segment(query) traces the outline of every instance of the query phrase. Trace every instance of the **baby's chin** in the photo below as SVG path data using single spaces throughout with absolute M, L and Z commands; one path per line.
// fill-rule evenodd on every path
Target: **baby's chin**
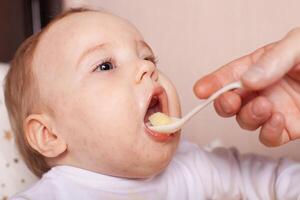
M 179 141 L 180 132 L 177 132 L 178 136 L 170 143 L 161 143 L 156 141 L 152 141 L 144 146 L 143 150 L 140 152 L 136 152 L 136 154 L 131 157 L 127 155 L 128 164 L 116 169 L 115 173 L 111 174 L 111 175 L 119 177 L 134 179 L 144 179 L 152 177 L 158 175 L 165 170 L 166 170 L 176 152 Z
M 177 149 L 180 138 L 180 132 L 182 131 L 179 131 L 174 134 L 176 135 L 174 139 L 169 143 L 162 143 L 156 142 L 158 145 L 158 150 L 152 153 L 157 155 L 153 156 L 151 160 L 145 160 L 144 166 L 152 166 L 150 167 L 145 167 L 143 174 L 139 174 L 136 178 L 147 178 L 152 177 L 159 174 L 163 171 L 167 169 L 175 154 Z

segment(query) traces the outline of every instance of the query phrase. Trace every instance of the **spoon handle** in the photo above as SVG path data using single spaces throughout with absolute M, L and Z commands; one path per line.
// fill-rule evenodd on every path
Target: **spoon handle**
M 219 96 L 223 93 L 233 89 L 241 88 L 243 87 L 241 82 L 239 81 L 238 81 L 226 85 L 214 93 L 207 99 L 187 114 L 182 118 L 182 121 L 188 121 L 190 119 L 201 110 L 213 101 Z

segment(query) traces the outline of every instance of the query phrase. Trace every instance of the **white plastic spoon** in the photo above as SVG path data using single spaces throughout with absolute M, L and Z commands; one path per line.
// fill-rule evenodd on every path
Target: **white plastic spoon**
M 225 92 L 233 89 L 242 88 L 242 85 L 240 81 L 236 82 L 234 82 L 224 86 L 224 87 L 220 89 L 211 95 L 208 99 L 204 100 L 201 104 L 196 107 L 183 117 L 181 118 L 171 117 L 172 121 L 172 123 L 164 125 L 160 125 L 152 126 L 150 122 L 149 122 L 146 124 L 149 129 L 156 132 L 168 134 L 173 133 L 177 131 L 182 128 L 182 126 L 196 114 L 210 103 L 215 100 L 218 96 Z

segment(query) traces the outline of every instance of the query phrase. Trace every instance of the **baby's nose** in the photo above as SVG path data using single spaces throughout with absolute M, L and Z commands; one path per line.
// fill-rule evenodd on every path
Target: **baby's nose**
M 156 66 L 150 61 L 144 60 L 140 62 L 138 66 L 138 72 L 136 78 L 136 83 L 140 83 L 143 79 L 147 78 L 147 77 L 152 79 L 153 81 L 157 81 L 158 77 L 158 73 L 156 69 Z

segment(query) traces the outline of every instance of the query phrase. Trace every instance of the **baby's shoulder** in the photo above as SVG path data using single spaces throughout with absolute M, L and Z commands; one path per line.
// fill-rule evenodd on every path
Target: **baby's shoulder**
M 56 192 L 52 192 L 54 191 L 58 191 L 60 190 L 59 181 L 54 180 L 53 177 L 49 177 L 47 173 L 42 177 L 42 178 L 29 188 L 26 190 L 15 195 L 14 197 L 10 198 L 10 200 L 24 200 L 31 199 L 29 200 L 39 199 L 48 200 L 52 199 L 56 199 Z

